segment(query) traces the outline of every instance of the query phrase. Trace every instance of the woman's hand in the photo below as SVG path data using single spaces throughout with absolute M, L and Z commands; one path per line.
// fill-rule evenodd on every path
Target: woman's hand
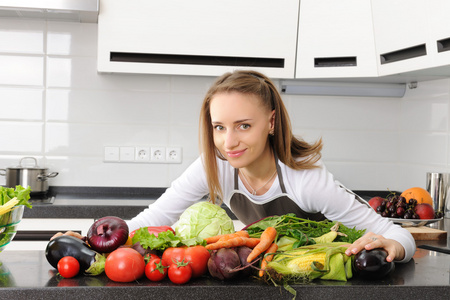
M 83 240 L 85 238 L 82 235 L 76 232 L 70 231 L 68 231 L 64 233 L 60 232 L 57 233 L 53 236 L 52 236 L 50 240 L 51 240 L 59 236 L 66 235 L 72 236 Z
M 356 241 L 351 245 L 348 248 L 344 253 L 348 256 L 359 253 L 362 249 L 371 250 L 377 248 L 381 248 L 385 249 L 388 253 L 386 260 L 389 262 L 396 260 L 401 260 L 405 257 L 405 252 L 403 246 L 398 242 L 394 240 L 385 238 L 381 235 L 379 235 L 369 232 Z

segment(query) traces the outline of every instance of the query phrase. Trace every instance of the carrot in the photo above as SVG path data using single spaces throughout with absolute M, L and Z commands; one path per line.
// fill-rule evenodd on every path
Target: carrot
M 252 251 L 247 258 L 247 262 L 249 263 L 251 262 L 257 257 L 269 248 L 274 241 L 277 235 L 277 232 L 275 228 L 271 227 L 267 227 L 263 232 L 261 235 L 260 240 L 261 240 L 259 244 L 254 247 Z
M 268 263 L 268 262 L 272 261 L 273 258 L 275 253 L 278 249 L 278 245 L 276 243 L 272 243 L 270 247 L 266 250 L 265 255 L 261 263 L 261 270 L 259 271 L 259 275 L 261 278 L 264 274 L 264 271 Z
M 216 250 L 222 248 L 231 248 L 243 246 L 248 246 L 246 247 L 252 248 L 256 246 L 256 245 L 260 243 L 260 239 L 258 238 L 254 238 L 242 237 L 238 236 L 224 241 L 219 241 L 215 243 L 208 244 L 208 245 L 204 247 L 208 250 Z
M 249 237 L 249 235 L 247 231 L 243 230 L 233 233 L 229 234 L 218 235 L 211 237 L 209 237 L 205 239 L 207 243 L 208 244 L 215 243 L 219 241 L 221 239 L 227 239 L 237 237 L 239 236 L 244 237 Z

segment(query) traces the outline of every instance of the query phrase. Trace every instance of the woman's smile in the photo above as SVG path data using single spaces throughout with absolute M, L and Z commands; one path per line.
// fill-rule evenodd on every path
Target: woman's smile
M 241 156 L 245 153 L 246 149 L 242 150 L 232 151 L 226 151 L 227 155 L 231 158 L 236 158 Z

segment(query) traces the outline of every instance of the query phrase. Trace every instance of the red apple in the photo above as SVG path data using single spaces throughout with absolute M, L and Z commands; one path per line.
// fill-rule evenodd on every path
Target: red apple
M 435 213 L 434 209 L 433 208 L 430 204 L 426 203 L 421 203 L 416 205 L 415 210 L 416 214 L 418 215 L 420 219 L 434 219 Z
M 381 197 L 377 196 L 372 198 L 368 201 L 368 202 L 371 207 L 376 211 L 378 206 L 380 206 L 385 199 Z

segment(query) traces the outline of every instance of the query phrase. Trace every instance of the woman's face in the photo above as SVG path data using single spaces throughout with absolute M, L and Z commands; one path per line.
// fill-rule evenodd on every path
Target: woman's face
M 242 168 L 251 166 L 270 153 L 270 148 L 268 138 L 269 133 L 273 126 L 273 121 L 274 111 L 269 110 L 261 104 L 261 100 L 258 96 L 250 94 L 244 94 L 236 92 L 222 93 L 214 95 L 210 103 L 210 110 L 213 129 L 214 144 L 221 153 L 234 168 Z

